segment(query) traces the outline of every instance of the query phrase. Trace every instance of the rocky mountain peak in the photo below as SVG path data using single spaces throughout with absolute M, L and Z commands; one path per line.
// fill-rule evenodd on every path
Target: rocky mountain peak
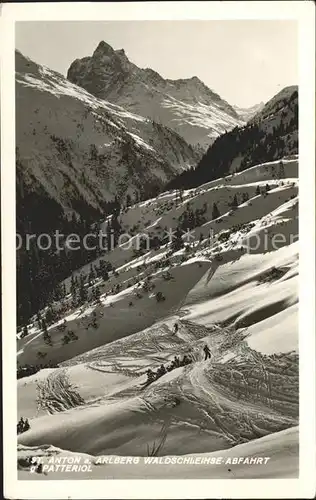
M 73 83 L 80 86 L 98 98 L 105 99 L 130 111 L 172 128 L 190 144 L 205 148 L 219 135 L 243 122 L 234 109 L 195 75 L 189 78 L 173 79 L 165 78 L 151 68 L 140 68 L 130 61 L 123 49 L 115 50 L 105 41 L 101 41 L 92 56 L 76 60 L 71 64 L 66 77 Z
M 113 48 L 108 44 L 104 41 L 101 41 L 98 45 L 94 52 L 92 57 L 95 58 L 101 57 L 105 55 L 107 56 L 111 56 L 115 54 L 115 52 Z

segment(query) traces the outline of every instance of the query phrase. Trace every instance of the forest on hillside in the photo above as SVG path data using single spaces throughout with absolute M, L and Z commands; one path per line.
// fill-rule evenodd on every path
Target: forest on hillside
M 181 173 L 167 184 L 166 189 L 172 189 L 179 188 L 188 189 L 222 177 L 230 173 L 233 162 L 237 159 L 239 164 L 235 171 L 242 171 L 257 164 L 274 160 L 290 154 L 298 154 L 298 114 L 298 93 L 296 90 L 284 104 L 282 111 L 278 109 L 280 118 L 277 124 L 269 126 L 269 116 L 261 121 L 254 121 L 242 127 L 236 127 L 232 130 L 218 137 L 209 148 L 197 166 Z

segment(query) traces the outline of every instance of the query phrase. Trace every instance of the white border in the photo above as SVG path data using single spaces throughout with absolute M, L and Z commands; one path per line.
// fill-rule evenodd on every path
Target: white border
M 315 57 L 313 44 L 315 37 L 315 8 L 313 2 L 289 1 L 260 1 L 254 2 L 237 1 L 233 2 L 173 2 L 93 3 L 40 3 L 0 4 L 1 104 L 1 157 L 2 213 L 3 351 L 4 463 L 5 497 L 25 499 L 56 499 L 71 498 L 75 499 L 122 498 L 167 498 L 313 498 L 315 494 L 315 313 L 315 268 L 314 264 L 315 206 L 314 192 L 315 182 L 315 125 L 314 121 L 315 99 Z M 108 480 L 104 481 L 96 480 L 53 481 L 53 488 L 48 481 L 17 481 L 16 425 L 17 417 L 16 377 L 15 260 L 15 166 L 14 160 L 15 140 L 14 21 L 59 20 L 159 20 L 228 19 L 293 19 L 299 22 L 299 53 L 300 75 L 299 109 L 300 131 L 299 139 L 300 159 L 300 349 L 300 478 L 290 480 Z M 283 57 L 291 57 L 290 53 Z

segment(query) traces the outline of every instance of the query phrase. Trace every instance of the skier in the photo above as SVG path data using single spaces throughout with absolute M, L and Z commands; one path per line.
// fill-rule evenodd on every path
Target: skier
M 167 372 L 167 371 L 164 365 L 162 364 L 158 369 L 157 374 L 157 378 L 158 378 L 166 374 Z
M 24 423 L 24 427 L 23 432 L 24 432 L 30 429 L 30 425 L 28 419 L 26 418 Z
M 156 378 L 156 376 L 154 372 L 150 369 L 148 369 L 146 373 L 147 373 L 147 383 L 152 383 Z
M 178 356 L 175 356 L 174 360 L 175 368 L 181 367 L 180 366 L 180 360 Z
M 184 366 L 191 363 L 192 361 L 190 357 L 189 357 L 185 354 L 181 362 L 181 366 Z
M 205 362 L 206 360 L 211 358 L 211 353 L 209 348 L 207 344 L 206 344 L 203 349 L 205 354 Z
M 174 333 L 175 335 L 178 331 L 179 327 L 178 323 L 175 323 L 174 326 Z

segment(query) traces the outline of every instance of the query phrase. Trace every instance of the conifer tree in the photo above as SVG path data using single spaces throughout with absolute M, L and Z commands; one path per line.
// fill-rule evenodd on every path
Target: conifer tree
M 73 273 L 71 276 L 71 282 L 70 289 L 71 295 L 74 295 L 76 287 L 75 279 Z
M 23 338 L 28 335 L 28 329 L 26 324 L 23 328 L 22 335 L 21 333 L 21 338 Z
M 42 319 L 39 311 L 37 314 L 37 319 L 38 327 L 41 331 L 42 327 Z
M 77 288 L 75 288 L 72 294 L 72 308 L 77 307 L 78 302 L 77 295 L 78 295 Z
M 177 228 L 174 234 L 171 244 L 171 248 L 173 251 L 177 251 L 184 247 L 184 244 L 182 238 L 182 233 L 180 229 L 178 228 Z
M 97 329 L 98 327 L 97 317 L 96 312 L 93 312 L 92 317 L 92 322 L 91 324 L 94 329 Z
M 46 344 L 51 345 L 52 345 L 52 341 L 47 329 L 47 324 L 45 318 L 42 321 L 43 335 L 43 339 Z
M 45 318 L 46 324 L 51 324 L 54 320 L 54 315 L 55 317 L 53 309 L 50 307 L 49 307 L 45 315 Z
M 280 162 L 278 176 L 280 179 L 284 179 L 285 177 L 284 165 L 282 159 Z
M 138 191 L 136 189 L 134 194 L 135 200 L 136 205 L 140 200 L 140 196 Z
M 101 294 L 99 287 L 97 286 L 94 290 L 94 300 L 97 300 L 95 301 L 100 302 L 100 298 Z
M 47 334 L 47 326 L 45 318 L 43 318 L 42 323 L 42 329 L 45 335 L 46 332 Z
M 95 272 L 92 264 L 92 262 L 90 266 L 89 279 L 88 277 L 89 281 L 89 286 L 94 281 L 95 277 Z
M 180 227 L 184 230 L 188 229 L 189 227 L 189 212 L 186 210 L 179 219 L 181 221 L 180 223 Z
M 63 289 L 61 283 L 57 283 L 56 287 L 55 285 L 54 293 L 53 297 L 55 301 L 59 301 L 62 298 L 63 294 Z
M 80 278 L 79 295 L 79 301 L 81 305 L 85 303 L 87 299 L 87 290 L 85 286 L 85 279 L 83 275 L 81 275 Z
M 218 208 L 216 204 L 217 203 L 213 203 L 212 216 L 212 218 L 213 220 L 218 218 L 219 216 L 220 218 L 220 213 Z
M 111 226 L 113 230 L 114 240 L 114 246 L 116 247 L 118 242 L 118 238 L 120 234 L 121 230 L 121 227 L 116 214 L 115 213 L 112 217 Z
M 196 223 L 195 216 L 194 212 L 190 209 L 188 215 L 188 229 L 194 229 L 192 228 L 196 227 Z
M 238 201 L 237 196 L 235 193 L 232 204 L 231 205 L 232 208 L 235 209 L 238 207 Z
M 107 250 L 108 252 L 112 250 L 113 250 L 114 246 L 113 229 L 112 231 L 111 223 L 112 222 L 108 221 L 106 230 L 107 244 Z
M 100 260 L 99 267 L 99 274 L 102 278 L 104 281 L 108 280 L 108 272 L 106 264 L 104 260 Z

